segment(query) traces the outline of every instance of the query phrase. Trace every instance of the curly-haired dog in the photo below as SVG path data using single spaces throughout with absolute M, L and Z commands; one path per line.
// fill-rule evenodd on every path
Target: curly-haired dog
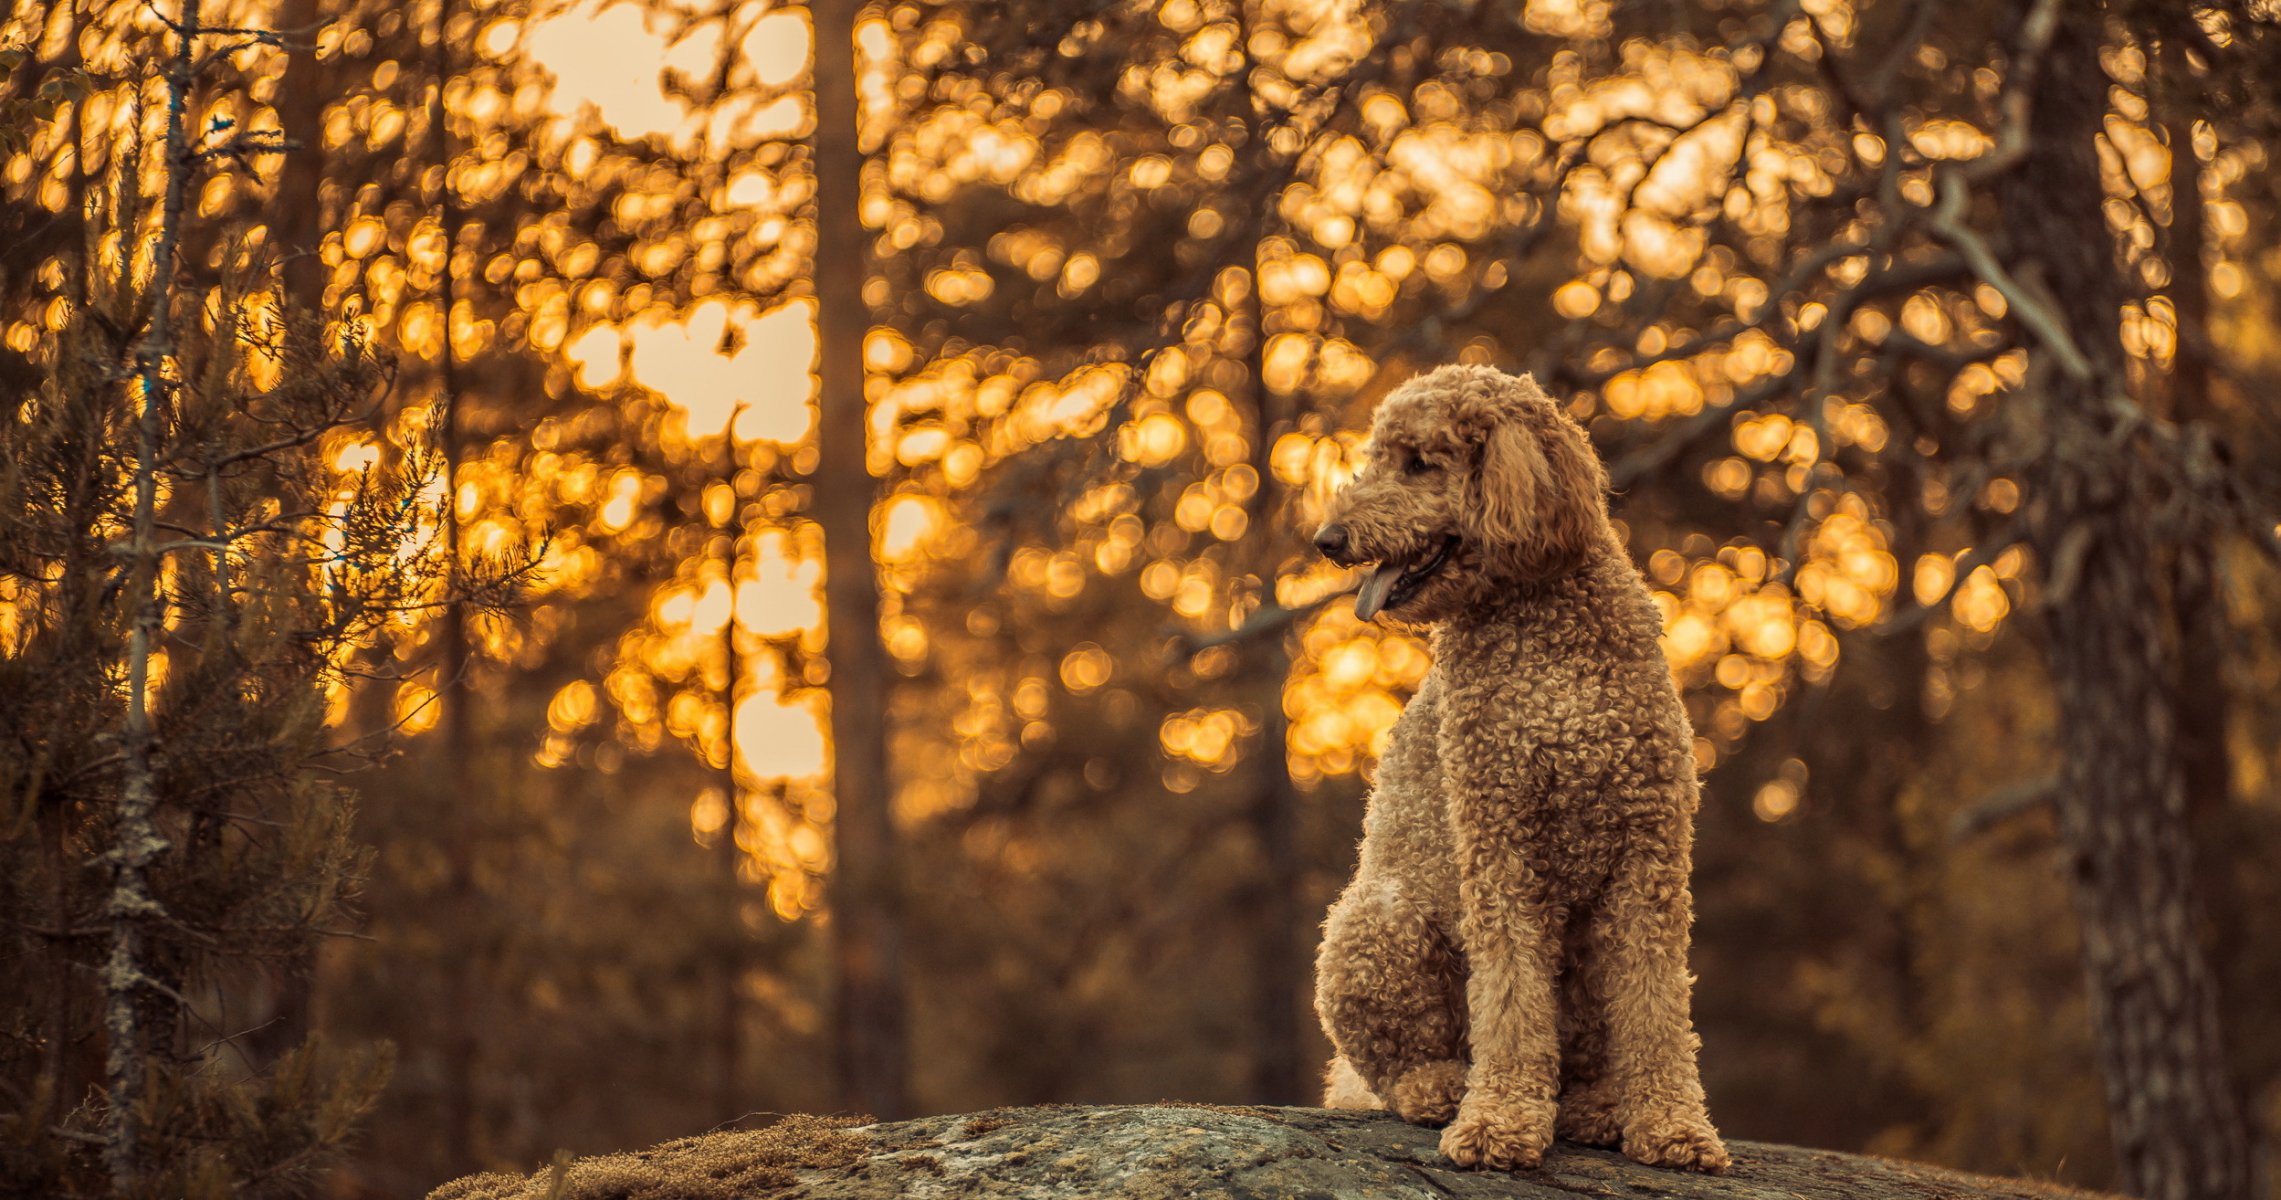
M 1616 1145 L 1641 1162 L 1720 1172 L 1730 1160 L 1707 1114 L 1689 1013 L 1690 857 L 1698 788 L 1690 728 L 1659 645 L 1660 614 L 1606 516 L 1606 476 L 1587 439 L 1532 380 L 1484 368 L 1446 367 L 1408 382 L 1379 407 L 1362 471 L 1335 499 L 1316 545 L 1335 562 L 1378 564 L 1358 591 L 1357 615 L 1431 626 L 1435 666 L 1397 723 L 1369 801 L 1358 872 L 1329 913 L 1318 961 L 1317 1009 L 1334 1048 L 1327 1104 L 1389 1108 L 1411 1122 L 1445 1125 L 1440 1148 L 1460 1165 L 1537 1166 L 1555 1133 L 1584 1144 Z

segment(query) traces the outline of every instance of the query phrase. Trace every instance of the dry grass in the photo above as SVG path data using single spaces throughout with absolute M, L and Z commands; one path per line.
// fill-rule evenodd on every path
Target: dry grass
M 557 1161 L 553 1166 L 528 1176 L 488 1173 L 465 1177 L 437 1188 L 428 1200 L 747 1200 L 796 1185 L 798 1170 L 842 1168 L 862 1160 L 868 1144 L 845 1131 L 860 1119 L 793 1115 L 763 1130 L 722 1132 L 672 1141 L 641 1151 Z

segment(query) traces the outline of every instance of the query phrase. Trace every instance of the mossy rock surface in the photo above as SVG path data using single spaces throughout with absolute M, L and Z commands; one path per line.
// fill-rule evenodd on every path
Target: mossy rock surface
M 1709 1177 L 1643 1167 L 1613 1153 L 1559 1145 L 1540 1171 L 1470 1171 L 1455 1167 L 1437 1151 L 1437 1133 L 1379 1114 L 1312 1109 L 1162 1104 L 1145 1106 L 1017 1108 L 867 1125 L 800 1116 L 758 1131 L 728 1131 L 664 1144 L 651 1150 L 564 1162 L 526 1177 L 493 1174 L 462 1179 L 437 1190 L 430 1200 L 729 1200 L 792 1196 L 831 1200 L 926 1200 L 970 1197 L 1165 1200 L 1195 1196 L 1267 1200 L 1517 1200 L 1734 1198 L 1740 1200 L 2080 1200 L 2093 1195 L 2051 1184 L 1973 1176 L 1912 1163 L 1751 1142 L 1730 1142 L 1736 1165 L 1725 1176 Z

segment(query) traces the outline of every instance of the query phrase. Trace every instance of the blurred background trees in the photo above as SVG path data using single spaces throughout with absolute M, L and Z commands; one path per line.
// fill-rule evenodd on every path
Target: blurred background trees
M 932 1 L 809 9 L 757 0 L 208 0 L 209 23 L 288 31 L 219 53 L 193 119 L 298 142 L 294 153 L 203 164 L 191 192 L 183 303 L 284 302 L 287 358 L 358 339 L 394 365 L 369 419 L 315 443 L 336 482 L 434 450 L 436 535 L 463 563 L 544 547 L 517 611 L 411 613 L 359 638 L 325 697 L 328 746 L 396 732 L 401 754 L 358 778 L 354 839 L 373 847 L 360 936 L 271 957 L 251 1063 L 311 1034 L 396 1046 L 398 1068 L 338 1189 L 410 1195 L 458 1171 L 659 1140 L 759 1112 L 1150 1099 L 1305 1101 L 1323 1051 L 1305 1003 L 1314 922 L 1350 864 L 1368 761 L 1429 662 L 1417 636 L 1353 621 L 1342 576 L 1300 552 L 1322 491 L 1342 477 L 1370 404 L 1417 369 L 1455 359 L 1537 371 L 1590 427 L 1619 486 L 1615 509 L 1655 587 L 1705 767 L 1696 951 L 1707 1082 L 1728 1131 L 2181 1196 L 2271 1195 L 2281 1028 L 2266 1002 L 2281 962 L 2256 920 L 2280 902 L 2272 421 L 2275 29 L 2256 5 L 2019 0 L 1962 9 L 1910 0 L 1457 4 L 1178 0 L 1085 6 Z M 9 17 L 0 186 L 0 386 L 23 414 L 86 338 L 100 182 L 151 104 L 165 29 L 147 7 L 77 0 Z M 93 1082 L 56 1065 L 33 1006 L 63 987 L 38 874 L 10 893 L 10 1112 Z M 39 574 L 9 577 L 3 629 L 48 629 L 56 600 Z M 45 854 L 19 779 L 7 853 Z M 38 639 L 11 633 L 7 663 L 29 671 Z

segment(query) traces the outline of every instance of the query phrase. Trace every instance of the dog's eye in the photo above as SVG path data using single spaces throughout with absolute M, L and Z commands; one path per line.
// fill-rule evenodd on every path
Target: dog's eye
M 1403 464 L 1404 473 L 1411 476 L 1425 475 L 1435 469 L 1433 464 L 1416 451 L 1412 450 L 1406 453 Z

